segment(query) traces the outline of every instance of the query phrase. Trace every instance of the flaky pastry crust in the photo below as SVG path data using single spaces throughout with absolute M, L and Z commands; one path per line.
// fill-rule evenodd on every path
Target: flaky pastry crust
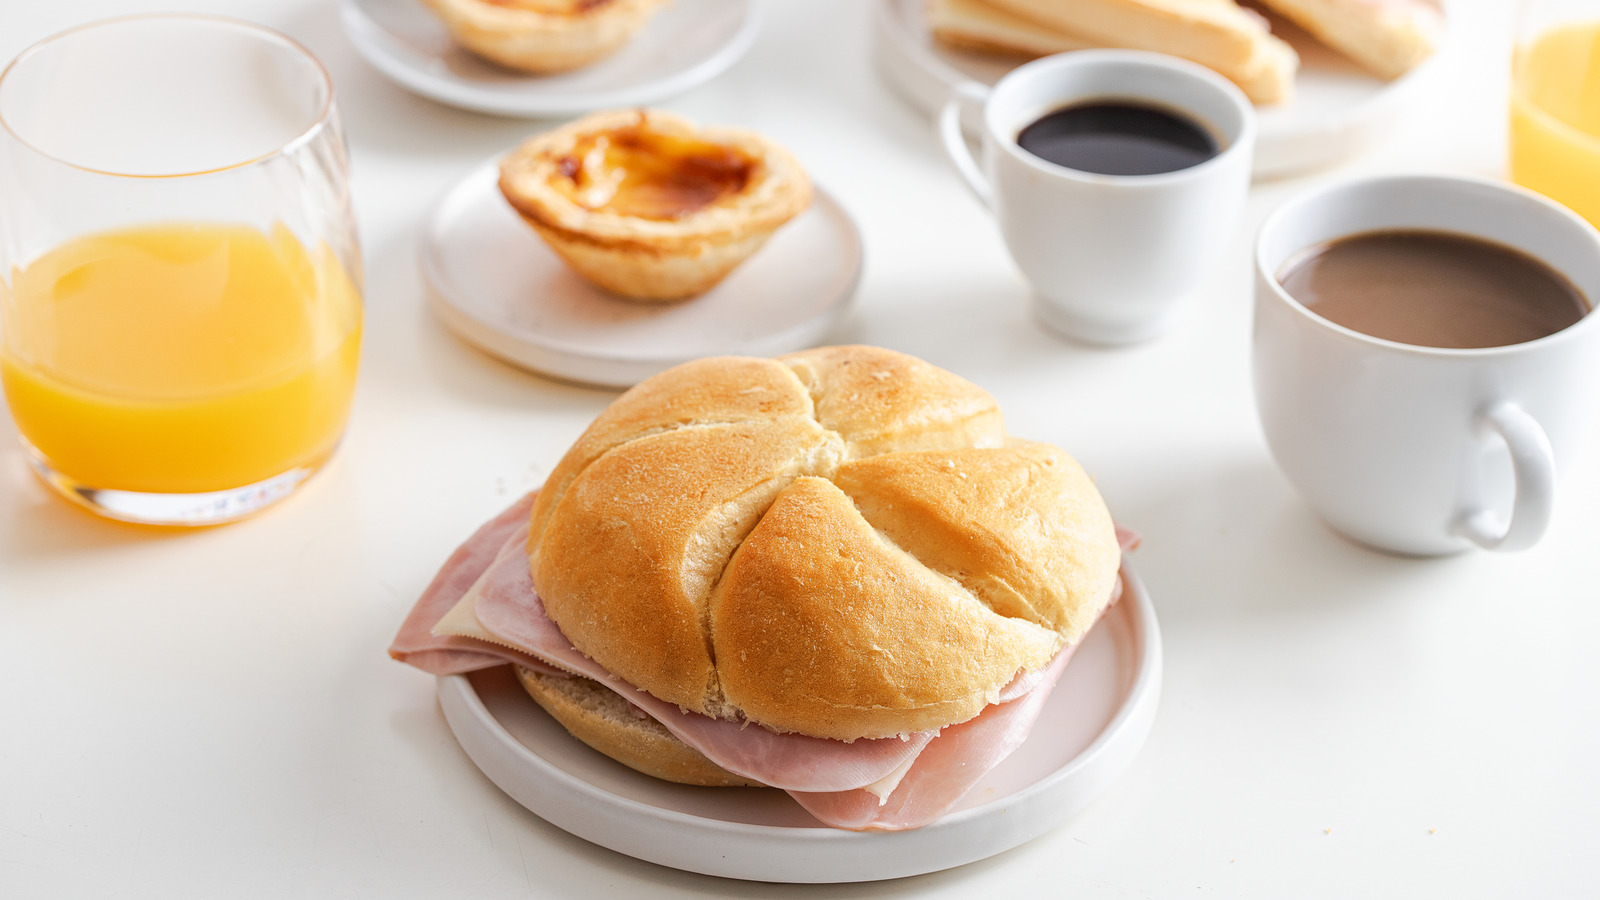
M 523 218 L 575 271 L 595 284 L 626 297 L 648 301 L 680 300 L 709 290 L 764 244 L 774 231 L 806 208 L 813 190 L 799 161 L 774 142 L 750 130 L 727 127 L 701 127 L 673 114 L 642 109 L 597 113 L 528 140 L 501 163 L 500 191 Z M 621 189 L 612 196 L 605 191 L 636 177 L 663 181 L 650 195 L 658 205 L 662 196 L 678 197 L 678 206 L 642 213 L 623 202 Z M 624 171 L 629 164 L 649 171 L 642 175 Z
M 667 0 L 423 0 L 443 22 L 455 40 L 474 53 L 506 67 L 533 74 L 552 74 L 576 69 L 606 57 L 630 41 Z

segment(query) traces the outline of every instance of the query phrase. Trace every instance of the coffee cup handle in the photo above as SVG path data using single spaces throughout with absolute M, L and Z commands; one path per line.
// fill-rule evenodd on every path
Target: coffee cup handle
M 1516 551 L 1532 547 L 1542 538 L 1552 513 L 1555 478 L 1554 456 L 1548 437 L 1536 420 L 1520 406 L 1503 400 L 1480 412 L 1477 419 L 1480 426 L 1501 435 L 1509 449 L 1515 483 L 1515 496 L 1510 521 L 1503 524 L 1493 512 L 1483 509 L 1465 512 L 1458 520 L 1455 532 L 1487 550 Z
M 992 189 L 969 148 L 962 127 L 962 113 L 969 107 L 981 109 L 990 92 L 988 88 L 974 80 L 957 84 L 941 110 L 938 123 L 940 135 L 946 154 L 968 187 L 984 206 L 993 208 Z

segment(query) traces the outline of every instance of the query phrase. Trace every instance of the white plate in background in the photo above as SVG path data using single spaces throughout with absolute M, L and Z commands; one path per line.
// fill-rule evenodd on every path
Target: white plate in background
M 493 114 L 535 118 L 568 116 L 600 109 L 651 104 L 699 85 L 725 71 L 750 48 L 759 26 L 758 10 L 750 0 L 675 0 L 657 13 L 632 41 L 610 56 L 571 72 L 543 76 L 516 72 L 477 57 L 454 42 L 440 20 L 418 0 L 341 0 L 341 22 L 350 41 L 368 62 L 405 88 L 446 104 Z
M 560 379 L 621 389 L 668 368 L 700 357 L 730 354 L 772 356 L 818 345 L 847 309 L 862 271 L 863 249 L 859 231 L 845 208 L 817 186 L 810 207 L 774 233 L 767 243 L 712 290 L 689 300 L 667 304 L 643 304 L 612 295 L 577 276 L 512 209 L 498 189 L 498 159 L 487 161 L 450 190 L 435 209 L 424 233 L 420 259 L 434 311 L 459 337 L 510 363 Z
M 1289 42 L 1301 56 L 1295 98 L 1288 104 L 1258 107 L 1259 129 L 1254 158 L 1254 174 L 1261 178 L 1283 177 L 1326 167 L 1358 155 L 1393 128 L 1433 82 L 1449 46 L 1448 29 L 1435 56 L 1398 80 L 1384 81 L 1364 73 L 1356 65 L 1291 24 L 1275 16 L 1272 31 Z M 992 85 L 1024 59 L 949 48 L 933 39 L 925 13 L 925 0 L 875 0 L 875 51 L 881 72 L 912 104 L 935 115 L 957 83 L 973 80 Z M 1459 14 L 1458 3 L 1446 3 L 1447 19 Z
M 438 693 L 446 721 L 467 754 L 489 779 L 523 806 L 572 834 L 621 853 L 658 864 L 709 875 L 770 882 L 829 883 L 891 879 L 952 868 L 1006 851 L 1061 825 L 1100 795 L 1134 761 L 1153 723 L 1160 691 L 1163 653 L 1154 608 L 1138 577 L 1126 568 L 1128 590 L 1076 652 L 1025 743 L 987 775 L 943 818 L 922 828 L 897 832 L 850 832 L 822 826 L 779 790 L 744 788 L 706 788 L 677 785 L 639 774 L 581 744 L 529 699 L 507 667 L 438 679 Z

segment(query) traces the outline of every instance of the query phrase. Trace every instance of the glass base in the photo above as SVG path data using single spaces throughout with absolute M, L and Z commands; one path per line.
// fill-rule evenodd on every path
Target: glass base
M 245 518 L 287 497 L 316 470 L 316 466 L 298 467 L 247 486 L 215 492 L 166 494 L 103 489 L 85 485 L 53 469 L 40 453 L 24 440 L 30 465 L 45 482 L 71 501 L 101 516 L 131 523 L 166 526 L 211 526 Z

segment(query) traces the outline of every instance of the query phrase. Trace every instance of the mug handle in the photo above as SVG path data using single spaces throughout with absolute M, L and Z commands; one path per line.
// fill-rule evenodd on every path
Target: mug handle
M 982 108 L 990 93 L 990 89 L 975 80 L 957 84 L 941 109 L 938 123 L 940 136 L 946 154 L 972 193 L 984 206 L 993 209 L 992 190 L 970 150 L 961 126 L 961 117 L 966 107 Z
M 1554 456 L 1548 437 L 1536 420 L 1518 405 L 1508 401 L 1501 401 L 1479 413 L 1477 419 L 1479 425 L 1500 434 L 1509 449 L 1515 483 L 1515 495 L 1510 521 L 1503 525 L 1492 511 L 1481 509 L 1464 513 L 1457 521 L 1455 532 L 1483 548 L 1498 551 L 1517 551 L 1532 547 L 1542 538 L 1552 514 L 1555 479 Z

